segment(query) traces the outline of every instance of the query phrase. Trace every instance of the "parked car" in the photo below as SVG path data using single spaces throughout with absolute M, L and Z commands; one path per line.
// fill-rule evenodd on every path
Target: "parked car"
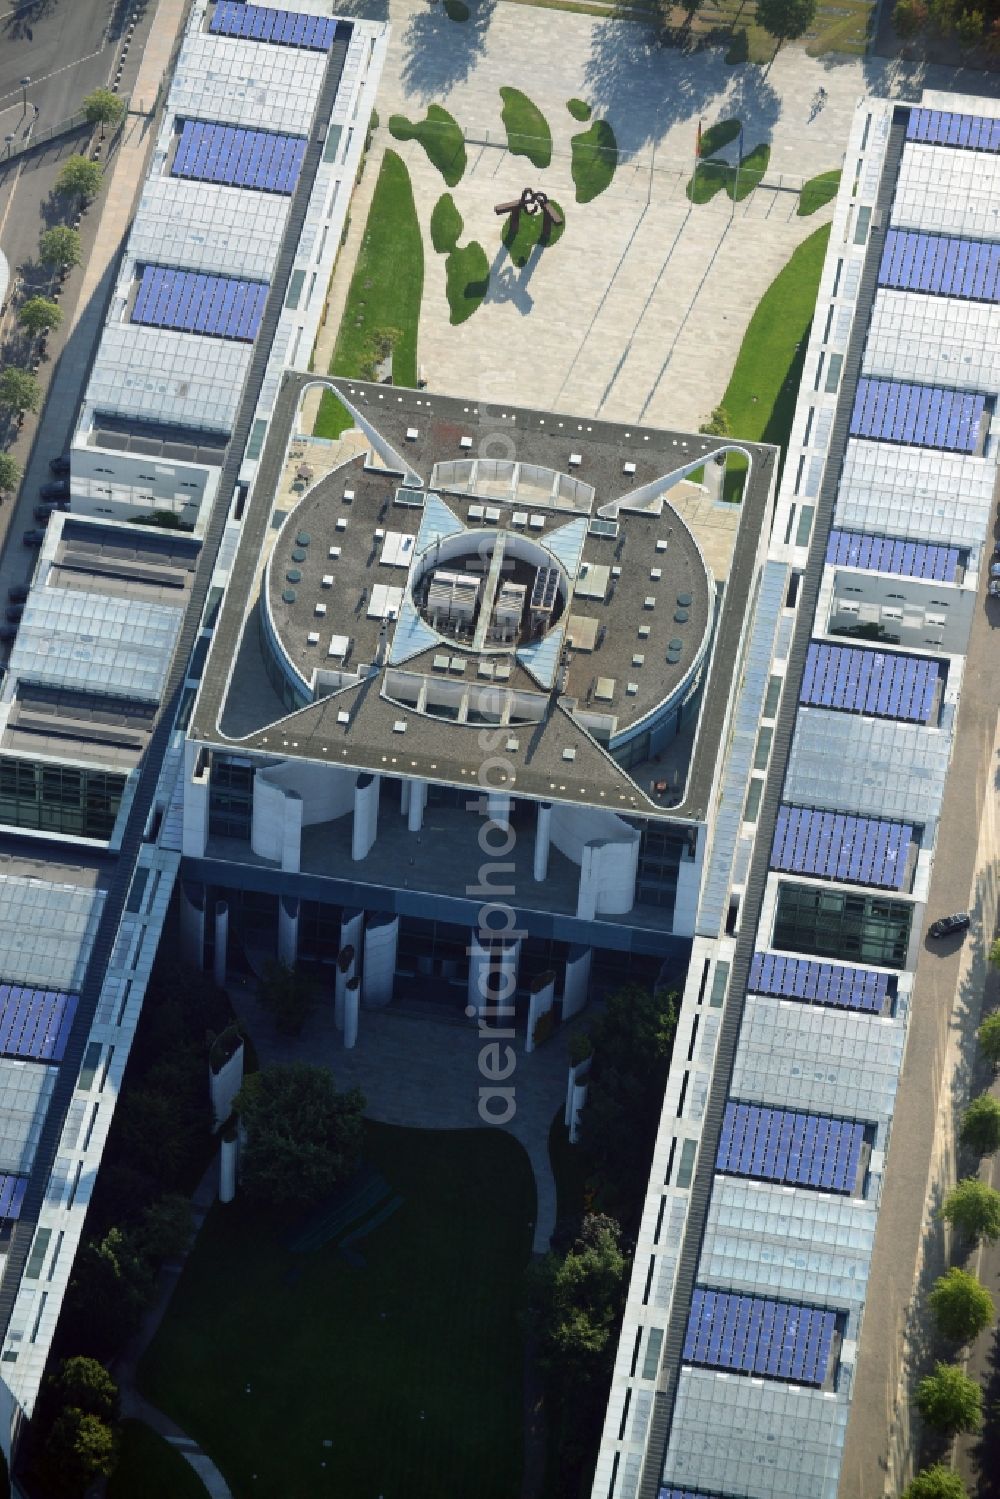
M 21 620 L 23 613 L 23 606 L 19 605 L 6 607 L 6 618 L 9 623 L 17 624 Z
M 960 912 L 937 920 L 930 926 L 928 935 L 932 938 L 941 938 L 965 931 L 970 927 L 970 917 L 968 913 Z
M 49 518 L 53 512 L 54 507 L 45 503 L 34 506 L 34 518 L 43 525 L 47 524 Z
M 24 545 L 30 547 L 40 547 L 44 540 L 45 531 L 35 528 L 24 531 L 22 538 Z
M 52 473 L 58 475 L 68 475 L 70 471 L 70 459 L 68 455 L 62 455 L 50 460 L 49 467 Z
M 30 590 L 30 586 L 26 583 L 12 585 L 8 591 L 8 600 L 12 603 L 22 603 L 27 600 Z
M 995 598 L 1000 597 L 1000 578 L 991 578 L 988 585 L 988 595 Z
M 46 483 L 40 486 L 40 498 L 55 500 L 69 496 L 69 483 L 64 479 Z
M 0 641 L 12 642 L 16 637 L 17 633 L 17 626 L 12 624 L 0 624 Z

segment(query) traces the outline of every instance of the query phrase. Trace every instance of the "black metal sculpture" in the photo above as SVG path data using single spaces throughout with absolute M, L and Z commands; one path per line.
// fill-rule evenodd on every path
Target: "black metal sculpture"
M 511 215 L 511 240 L 517 235 L 521 213 L 525 211 L 530 217 L 540 213 L 544 216 L 538 243 L 542 245 L 548 244 L 553 228 L 563 224 L 563 215 L 557 206 L 549 200 L 548 196 L 544 191 L 525 188 L 518 199 L 495 206 L 495 213 L 499 216 Z

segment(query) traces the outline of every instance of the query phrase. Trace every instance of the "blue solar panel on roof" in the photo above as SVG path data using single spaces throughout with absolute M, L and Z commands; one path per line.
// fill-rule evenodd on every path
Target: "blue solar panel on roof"
M 864 1137 L 864 1125 L 854 1121 L 734 1102 L 727 1102 L 716 1160 L 717 1172 L 842 1193 L 852 1193 L 856 1187 Z
M 13 1221 L 19 1218 L 27 1185 L 27 1178 L 8 1174 L 0 1174 L 0 1220 Z
M 826 1381 L 836 1324 L 836 1313 L 820 1308 L 699 1288 L 695 1289 L 681 1358 L 687 1363 L 818 1386 Z
M 78 1002 L 78 995 L 3 983 L 0 987 L 0 1054 L 40 1061 L 61 1062 Z
M 324 51 L 330 47 L 336 34 L 337 22 L 328 18 L 245 3 L 245 0 L 218 0 L 209 28 L 212 33 L 281 45 Z
M 668 1486 L 660 1488 L 658 1499 L 712 1499 L 706 1495 L 699 1491 L 673 1486 Z
M 985 408 L 985 395 L 929 386 L 863 377 L 858 380 L 849 431 L 854 436 L 956 452 L 973 453 L 979 448 L 981 423 Z
M 890 228 L 887 232 L 878 278 L 880 286 L 979 301 L 1000 302 L 1000 244 Z
M 782 804 L 779 808 L 771 854 L 771 868 L 850 883 L 900 890 L 906 884 L 909 853 L 915 838 L 914 828 L 908 824 Z
M 260 323 L 268 291 L 267 284 L 174 270 L 159 266 L 144 266 L 131 316 L 133 323 L 244 341 L 253 341 Z
M 814 641 L 809 644 L 799 701 L 808 705 L 926 724 L 930 723 L 935 712 L 938 689 L 941 678 L 939 664 L 928 658 L 898 655 L 869 648 L 841 646 Z
M 935 581 L 950 582 L 956 579 L 960 553 L 958 548 L 844 531 L 833 529 L 830 534 L 826 558 L 828 564 L 846 566 L 863 570 L 930 579 Z
M 181 126 L 170 174 L 177 177 L 287 195 L 293 192 L 301 168 L 307 141 L 302 137 L 191 120 L 186 120 Z
M 911 108 L 907 125 L 907 139 L 923 143 L 994 152 L 1000 151 L 1000 119 L 922 108 Z

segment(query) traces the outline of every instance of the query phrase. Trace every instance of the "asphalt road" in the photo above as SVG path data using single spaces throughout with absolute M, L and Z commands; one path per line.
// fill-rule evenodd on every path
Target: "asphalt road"
M 107 81 L 112 52 L 126 10 L 120 0 L 12 0 L 0 0 L 0 137 L 22 133 L 26 118 L 22 95 L 27 92 L 28 118 L 34 115 L 34 105 L 38 106 L 37 130 L 57 123 L 75 112 L 83 95 Z M 27 76 L 33 81 L 24 92 L 20 80 Z

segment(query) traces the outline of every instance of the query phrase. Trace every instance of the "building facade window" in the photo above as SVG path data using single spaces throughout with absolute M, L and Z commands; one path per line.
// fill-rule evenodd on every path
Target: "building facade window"
M 812 886 L 781 883 L 778 890 L 773 938 L 773 947 L 800 953 L 901 969 L 905 966 L 912 911 L 909 903 L 881 896 L 820 889 Z
M 209 796 L 209 834 L 250 841 L 253 807 L 253 766 L 247 759 L 216 754 L 212 761 Z
M 70 766 L 39 763 L 20 759 L 5 758 L 0 761 L 0 821 L 13 826 L 105 841 L 112 836 L 126 780 L 125 775 Z

